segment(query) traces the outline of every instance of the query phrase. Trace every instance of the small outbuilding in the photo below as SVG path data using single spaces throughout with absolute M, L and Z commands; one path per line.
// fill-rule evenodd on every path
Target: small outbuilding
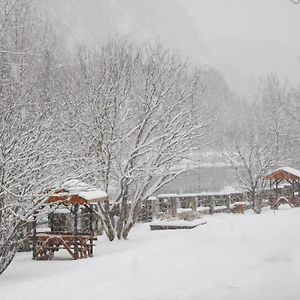
M 300 202 L 300 171 L 291 167 L 283 167 L 276 170 L 264 178 L 267 181 L 269 181 L 269 185 L 270 191 L 269 200 L 271 207 L 276 208 L 283 203 L 289 203 L 292 207 L 299 206 Z M 288 186 L 283 186 L 284 183 L 288 184 Z
M 71 257 L 74 259 L 84 258 L 93 256 L 93 245 L 95 227 L 93 228 L 94 205 L 107 200 L 107 194 L 99 188 L 96 188 L 78 180 L 70 180 L 61 185 L 61 188 L 49 196 L 44 207 L 45 210 L 47 207 L 50 212 L 48 216 L 49 220 L 50 230 L 42 232 L 39 232 L 37 228 L 37 213 L 34 217 L 32 239 L 33 259 L 38 260 L 45 260 L 52 259 L 55 252 L 61 249 L 67 250 Z M 72 217 L 71 226 L 72 230 L 68 231 L 70 226 L 63 228 L 61 223 L 59 227 L 55 226 L 55 216 L 54 212 L 57 210 L 59 212 L 67 212 L 69 211 Z M 79 227 L 79 210 L 80 208 L 84 209 L 88 214 L 88 226 L 83 227 Z M 71 223 L 66 221 L 69 225 Z

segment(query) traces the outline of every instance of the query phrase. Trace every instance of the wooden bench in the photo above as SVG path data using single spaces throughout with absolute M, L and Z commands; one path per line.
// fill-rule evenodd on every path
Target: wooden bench
M 290 199 L 286 197 L 285 197 L 282 196 L 277 199 L 272 199 L 274 200 L 270 202 L 271 206 L 271 209 L 278 209 L 281 204 L 288 204 L 291 208 L 295 207 L 293 203 L 293 199 Z
M 54 252 L 64 249 L 68 252 L 73 259 L 77 259 L 90 257 L 93 255 L 92 248 L 95 245 L 91 242 L 94 238 L 90 235 L 78 235 L 64 234 L 42 233 L 37 233 L 36 237 L 34 253 L 33 254 L 33 259 L 39 260 L 43 260 L 52 259 L 54 255 Z M 29 237 L 33 243 L 33 236 Z

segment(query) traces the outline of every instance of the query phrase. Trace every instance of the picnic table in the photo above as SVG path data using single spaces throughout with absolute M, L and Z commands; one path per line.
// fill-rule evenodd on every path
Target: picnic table
M 281 197 L 276 198 L 272 198 L 269 200 L 271 208 L 272 209 L 278 209 L 280 205 L 284 204 L 288 204 L 291 208 L 299 206 L 299 200 L 296 198 L 280 196 Z
M 40 232 L 42 233 L 37 233 L 35 237 L 31 236 L 31 240 L 35 239 L 34 247 L 33 252 L 33 258 L 37 260 L 49 260 L 53 258 L 55 252 L 61 249 L 65 249 L 70 255 L 73 259 L 92 257 L 93 255 L 92 249 L 93 243 L 93 238 L 91 235 L 83 234 L 76 234 L 76 236 L 71 233 L 49 232 Z

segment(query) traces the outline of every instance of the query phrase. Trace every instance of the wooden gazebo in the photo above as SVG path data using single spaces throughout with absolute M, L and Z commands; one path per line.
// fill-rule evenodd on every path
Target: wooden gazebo
M 53 225 L 53 218 L 51 217 L 52 211 L 49 216 L 50 231 L 42 232 L 37 232 L 37 225 L 36 214 L 34 218 L 32 236 L 33 259 L 38 260 L 48 260 L 53 258 L 54 252 L 63 249 L 67 250 L 73 259 L 85 258 L 93 256 L 93 246 L 94 232 L 93 223 L 94 205 L 107 199 L 107 194 L 103 191 L 97 188 L 89 186 L 89 185 L 78 180 L 70 180 L 65 183 L 53 194 L 48 198 L 44 207 L 50 207 L 50 211 L 61 206 L 68 208 L 73 216 L 73 231 L 56 231 Z M 80 206 L 83 206 L 89 213 L 89 224 L 87 230 L 80 231 L 78 227 L 78 214 Z
M 265 177 L 265 180 L 269 181 L 270 197 L 269 201 L 272 208 L 278 208 L 279 204 L 286 203 L 293 207 L 298 207 L 300 203 L 300 171 L 296 169 L 289 167 L 283 167 L 276 170 L 272 173 Z M 284 194 L 280 193 L 280 185 L 287 182 L 290 186 L 288 194 Z

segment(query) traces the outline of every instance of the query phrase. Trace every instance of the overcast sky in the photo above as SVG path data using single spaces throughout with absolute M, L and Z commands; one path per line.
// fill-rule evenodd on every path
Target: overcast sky
M 154 39 L 158 37 L 170 47 L 181 51 L 185 56 L 189 56 L 192 62 L 212 65 L 223 73 L 231 88 L 242 96 L 253 99 L 259 79 L 269 73 L 276 73 L 283 79 L 287 79 L 293 84 L 300 84 L 300 5 L 294 5 L 288 0 L 63 0 L 43 0 L 48 3 L 49 12 L 54 12 L 54 16 L 67 28 L 67 36 L 72 42 L 77 44 L 83 41 L 106 41 L 107 35 L 117 33 L 131 36 L 136 39 Z
M 207 49 L 208 59 L 223 71 L 231 86 L 242 94 L 244 93 L 249 97 L 254 96 L 252 92 L 260 77 L 270 72 L 277 73 L 284 79 L 288 79 L 294 84 L 298 84 L 300 80 L 300 7 L 293 4 L 288 0 L 216 0 L 212 1 L 204 0 L 181 0 L 182 4 L 186 8 L 193 20 L 198 32 L 202 37 L 204 44 Z

